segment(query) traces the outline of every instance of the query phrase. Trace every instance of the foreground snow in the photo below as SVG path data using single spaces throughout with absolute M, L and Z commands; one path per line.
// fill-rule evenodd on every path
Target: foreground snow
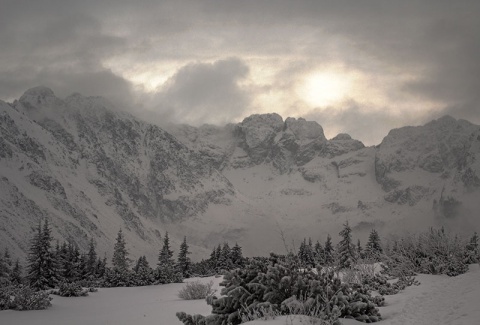
M 34 311 L 0 311 L 0 324 L 25 325 L 110 325 L 160 325 L 181 324 L 175 314 L 179 311 L 185 311 L 190 313 L 207 315 L 211 313 L 211 307 L 206 304 L 205 300 L 183 300 L 178 297 L 178 292 L 185 284 L 169 284 L 152 286 L 125 288 L 101 288 L 95 293 L 91 293 L 86 297 L 65 298 L 53 295 L 52 306 L 46 310 Z M 219 290 L 220 278 L 209 277 L 200 280 L 207 282 L 213 280 L 215 284 L 214 288 Z M 186 281 L 193 281 L 197 279 L 190 279 Z
M 65 298 L 54 296 L 51 307 L 47 310 L 22 312 L 14 311 L 0 311 L 0 324 L 31 325 L 59 325 L 63 324 L 74 325 L 94 324 L 99 325 L 109 324 L 116 325 L 160 325 L 181 324 L 175 316 L 175 312 L 182 311 L 192 314 L 210 315 L 211 309 L 204 300 L 187 301 L 177 298 L 178 292 L 185 284 L 171 284 L 145 287 L 100 289 L 97 293 L 91 293 L 89 297 Z M 383 318 L 379 325 L 427 325 L 436 324 L 469 325 L 480 324 L 480 267 L 475 263 L 466 274 L 451 278 L 446 276 L 420 275 L 417 278 L 422 285 L 410 287 L 396 295 L 385 296 L 387 306 L 379 308 Z M 249 325 L 291 325 L 310 324 L 309 320 L 300 316 L 286 316 L 267 321 L 259 320 L 245 323 Z M 207 282 L 213 279 L 217 290 L 221 278 L 204 278 L 200 280 Z M 357 325 L 362 323 L 352 320 L 342 320 L 344 325 Z

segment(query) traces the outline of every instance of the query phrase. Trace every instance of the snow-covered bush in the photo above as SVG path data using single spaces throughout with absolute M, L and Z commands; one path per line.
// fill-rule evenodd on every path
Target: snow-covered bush
M 9 305 L 9 309 L 22 310 L 40 310 L 48 308 L 51 304 L 50 302 L 52 298 L 48 295 L 50 294 L 46 291 L 35 291 L 31 288 L 27 286 L 22 287 L 13 287 L 10 292 L 10 296 L 11 300 Z
M 178 294 L 179 298 L 187 300 L 191 300 L 204 299 L 214 294 L 215 290 L 213 288 L 213 280 L 207 283 L 203 283 L 199 280 L 195 281 L 189 282 L 180 290 Z
M 287 315 L 292 312 L 292 305 L 294 301 L 301 301 L 295 297 L 300 297 L 304 305 L 308 306 L 308 310 L 316 312 L 320 319 L 331 319 L 337 316 L 351 318 L 367 322 L 374 322 L 382 319 L 372 299 L 373 299 L 366 290 L 359 291 L 348 284 L 342 282 L 331 272 L 317 274 L 313 272 L 301 271 L 296 259 L 287 257 L 285 263 L 272 255 L 269 264 L 253 259 L 243 268 L 227 273 L 224 278 L 221 298 L 211 297 L 206 300 L 212 307 L 212 315 L 206 316 L 190 316 L 184 313 L 178 313 L 177 316 L 185 325 L 200 324 L 218 325 L 230 323 L 234 325 L 242 323 L 242 316 L 246 313 L 254 314 L 266 308 L 269 312 Z
M 406 236 L 394 242 L 392 248 L 385 256 L 383 261 L 384 272 L 392 276 L 398 277 L 415 275 L 415 273 L 436 274 L 446 274 L 450 276 L 454 276 L 465 273 L 468 269 L 465 260 L 465 246 L 459 238 L 451 235 L 442 228 L 438 230 L 434 229 L 416 236 Z
M 65 297 L 73 297 L 88 296 L 88 290 L 84 290 L 80 284 L 76 283 L 63 283 L 59 286 L 59 290 L 55 293 L 60 296 Z
M 251 308 L 243 307 L 241 312 L 240 312 L 242 323 L 251 321 L 259 319 L 263 320 L 267 320 L 274 319 L 281 314 L 277 309 L 273 308 L 271 304 L 265 303 L 267 304 L 258 304 L 255 308 Z
M 413 285 L 419 285 L 419 282 L 414 279 L 416 278 L 409 276 L 401 276 L 396 282 L 392 283 L 388 282 L 386 276 L 377 274 L 376 275 L 367 277 L 363 281 L 363 287 L 370 291 L 377 291 L 381 295 L 392 295 L 396 294 L 400 291 L 404 290 L 407 287 Z
M 0 310 L 3 310 L 10 309 L 12 300 L 13 300 L 13 293 L 15 289 L 13 286 L 6 286 L 0 288 Z

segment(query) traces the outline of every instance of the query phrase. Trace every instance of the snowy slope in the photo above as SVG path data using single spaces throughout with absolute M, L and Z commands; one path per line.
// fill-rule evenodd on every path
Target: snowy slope
M 171 125 L 163 129 L 117 110 L 105 99 L 74 94 L 64 99 L 57 98 L 51 89 L 39 87 L 28 90 L 19 100 L 11 104 L 0 101 L 0 247 L 8 246 L 17 256 L 25 253 L 32 228 L 44 217 L 50 217 L 56 238 L 74 241 L 85 249 L 90 235 L 96 239 L 100 253 L 110 254 L 117 231 L 123 227 L 132 257 L 145 254 L 153 262 L 161 244 L 161 236 L 167 230 L 172 236 L 174 249 L 186 234 L 197 258 L 205 255 L 222 241 L 239 242 L 247 256 L 285 251 L 282 232 L 289 248 L 297 247 L 304 236 L 324 241 L 328 232 L 335 237 L 345 221 L 349 221 L 355 236 L 363 239 L 373 226 L 383 234 L 442 224 L 468 234 L 479 229 L 480 127 L 466 121 L 445 117 L 422 126 L 392 130 L 378 147 L 368 147 L 344 133 L 329 140 L 325 138 L 322 126 L 315 122 L 291 118 L 284 119 L 277 114 L 252 115 L 240 123 L 219 127 L 206 125 L 198 128 L 185 125 Z

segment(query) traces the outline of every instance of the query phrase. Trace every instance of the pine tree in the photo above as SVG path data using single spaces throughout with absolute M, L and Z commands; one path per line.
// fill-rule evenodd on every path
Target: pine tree
M 364 256 L 363 249 L 361 245 L 360 239 L 358 239 L 357 244 L 357 257 L 358 259 L 362 259 Z
M 0 287 L 4 287 L 8 285 L 9 285 L 10 281 L 9 279 L 10 271 L 8 267 L 8 265 L 3 256 L 0 255 Z
M 137 261 L 137 262 L 133 270 L 135 273 L 135 284 L 141 286 L 149 285 L 153 283 L 154 282 L 153 271 L 149 265 L 149 264 L 145 256 L 141 256 Z
M 480 260 L 479 237 L 476 231 L 473 235 L 470 239 L 470 240 L 466 246 L 465 252 L 466 256 L 466 263 L 471 263 L 469 264 L 478 263 Z
M 187 278 L 190 277 L 190 273 L 191 261 L 188 255 L 192 253 L 188 252 L 189 247 L 186 240 L 186 235 L 180 247 L 180 249 L 177 260 L 177 265 L 178 271 L 182 274 L 183 278 Z
M 329 266 L 333 264 L 334 260 L 334 250 L 330 234 L 328 234 L 327 237 L 324 248 L 324 261 L 325 265 Z
M 242 251 L 242 248 L 237 244 L 239 243 L 235 243 L 235 246 L 232 248 L 230 258 L 232 262 L 234 268 L 243 267 L 244 265 L 244 259 Z
M 305 237 L 303 241 L 300 245 L 299 250 L 298 257 L 302 266 L 305 267 L 313 267 L 315 262 L 314 259 L 314 255 L 312 243 L 311 239 L 309 239 L 308 245 L 306 240 Z
M 379 261 L 380 259 L 380 255 L 383 254 L 383 251 L 379 235 L 375 229 L 372 229 L 370 233 L 368 241 L 365 250 L 365 256 L 368 258 L 374 259 L 375 261 Z
M 351 229 L 347 221 L 344 225 L 344 227 L 339 234 L 342 238 L 338 245 L 337 252 L 338 250 L 338 267 L 341 269 L 350 268 L 354 265 L 356 258 L 356 252 L 355 247 L 352 242 L 352 238 Z
M 325 263 L 325 252 L 323 247 L 321 243 L 317 240 L 317 241 L 314 247 L 314 253 L 315 263 L 320 265 L 324 265 Z
M 31 242 L 28 260 L 28 272 L 27 279 L 30 286 L 37 290 L 41 290 L 55 287 L 59 280 L 58 267 L 57 261 L 51 249 L 51 233 L 47 219 L 45 222 L 42 231 L 41 222 L 38 225 L 36 233 Z
M 12 262 L 10 253 L 8 247 L 6 247 L 4 251 L 4 256 L 3 258 L 5 265 L 6 268 L 5 269 L 7 273 L 7 275 L 9 275 L 12 269 Z
M 157 283 L 167 283 L 180 282 L 182 281 L 181 274 L 176 272 L 175 267 L 175 263 L 173 259 L 173 252 L 170 248 L 169 237 L 167 232 L 164 238 L 163 246 L 159 254 L 157 267 L 156 274 L 156 279 Z
M 220 251 L 220 256 L 218 260 L 217 267 L 218 265 L 219 270 L 229 270 L 233 268 L 232 266 L 231 255 L 231 250 L 228 244 L 229 243 L 224 243 L 223 247 Z
M 119 273 L 124 274 L 128 273 L 128 269 L 129 265 L 127 257 L 128 257 L 128 252 L 126 248 L 126 244 L 121 228 L 117 235 L 116 242 L 114 246 L 114 251 L 112 259 L 113 270 Z
M 86 268 L 85 272 L 88 278 L 92 279 L 95 278 L 96 273 L 97 259 L 97 254 L 95 248 L 95 243 L 92 237 L 89 244 L 89 250 L 87 255 L 86 264 Z
M 20 264 L 19 259 L 18 258 L 15 263 L 11 273 L 10 274 L 10 283 L 14 285 L 19 285 L 23 282 L 22 277 L 22 268 Z
M 208 260 L 209 266 L 212 271 L 213 271 L 217 270 L 217 266 L 218 260 L 217 251 L 215 247 L 214 247 L 210 255 L 210 257 Z

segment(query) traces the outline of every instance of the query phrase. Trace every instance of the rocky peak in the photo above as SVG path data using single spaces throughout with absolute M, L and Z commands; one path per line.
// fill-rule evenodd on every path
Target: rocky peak
M 50 88 L 42 86 L 38 86 L 28 90 L 21 96 L 19 100 L 25 107 L 30 108 L 38 107 L 40 106 L 53 104 L 57 99 L 54 93 Z
M 351 136 L 349 134 L 343 133 L 339 133 L 338 135 L 331 139 L 331 140 L 336 141 L 341 140 L 339 141 L 346 140 L 352 140 Z
M 296 138 L 301 141 L 306 140 L 311 140 L 319 138 L 326 140 L 324 135 L 323 128 L 315 121 L 306 121 L 305 119 L 301 118 L 296 119 L 291 117 L 288 117 L 285 122 L 285 127 L 292 131 Z

